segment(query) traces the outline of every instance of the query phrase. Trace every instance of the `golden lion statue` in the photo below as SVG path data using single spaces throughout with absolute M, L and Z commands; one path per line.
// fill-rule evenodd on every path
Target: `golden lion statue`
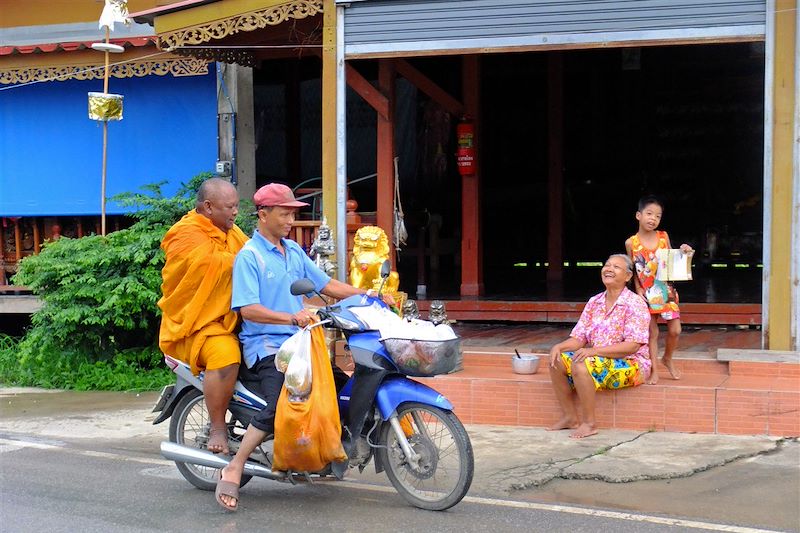
M 380 269 L 383 262 L 389 258 L 390 249 L 387 234 L 378 226 L 365 226 L 358 229 L 354 237 L 354 244 L 352 258 L 350 264 L 350 284 L 358 288 L 379 290 L 381 284 Z M 399 287 L 399 276 L 397 272 L 392 271 L 384 284 L 383 290 L 385 294 L 397 295 Z

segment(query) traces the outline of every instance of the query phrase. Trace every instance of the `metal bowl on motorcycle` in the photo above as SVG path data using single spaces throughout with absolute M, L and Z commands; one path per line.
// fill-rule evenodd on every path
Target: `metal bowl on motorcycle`
M 512 362 L 512 371 L 517 374 L 534 374 L 537 372 L 540 362 L 540 356 L 530 353 L 518 353 L 511 356 Z

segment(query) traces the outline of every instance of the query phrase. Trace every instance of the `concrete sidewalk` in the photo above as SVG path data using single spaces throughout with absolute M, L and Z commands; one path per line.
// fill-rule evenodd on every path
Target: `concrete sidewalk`
M 569 438 L 569 430 L 551 432 L 543 429 L 501 426 L 472 425 L 467 428 L 474 448 L 476 459 L 476 478 L 481 485 L 492 491 L 508 492 L 518 489 L 541 486 L 556 478 L 592 480 L 614 483 L 681 478 L 744 458 L 779 450 L 782 440 L 769 437 L 686 434 L 665 432 L 640 432 L 621 430 L 600 430 L 598 434 L 584 439 Z

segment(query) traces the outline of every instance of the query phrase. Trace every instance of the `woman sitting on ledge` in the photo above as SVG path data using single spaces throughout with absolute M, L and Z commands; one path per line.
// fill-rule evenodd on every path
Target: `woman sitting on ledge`
M 616 254 L 609 257 L 601 271 L 601 279 L 607 290 L 589 299 L 578 322 L 566 340 L 552 347 L 550 351 L 550 374 L 555 393 L 563 413 L 561 419 L 548 429 L 553 430 L 576 428 L 569 437 L 583 438 L 597 433 L 595 418 L 595 391 L 601 389 L 615 389 L 639 385 L 649 378 L 651 370 L 648 341 L 650 319 L 647 305 L 644 300 L 626 287 L 633 274 L 633 266 L 629 256 Z M 581 406 L 580 425 L 572 394 L 573 387 L 577 393 Z

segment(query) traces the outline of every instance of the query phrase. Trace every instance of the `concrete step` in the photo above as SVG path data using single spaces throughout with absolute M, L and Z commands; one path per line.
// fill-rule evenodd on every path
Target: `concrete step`
M 660 383 L 615 391 L 601 391 L 596 396 L 596 413 L 599 425 L 607 428 L 747 435 L 800 436 L 800 362 L 724 361 L 705 355 L 700 358 L 675 358 L 676 365 L 683 374 L 680 380 L 669 379 L 667 369 L 660 367 Z M 560 411 L 550 383 L 545 353 L 538 372 L 532 375 L 519 375 L 511 372 L 511 349 L 479 349 L 467 348 L 464 352 L 464 370 L 451 374 L 418 379 L 445 395 L 454 405 L 459 418 L 465 423 L 546 427 L 557 421 Z M 344 368 L 353 363 L 346 357 L 339 356 L 338 363 Z

